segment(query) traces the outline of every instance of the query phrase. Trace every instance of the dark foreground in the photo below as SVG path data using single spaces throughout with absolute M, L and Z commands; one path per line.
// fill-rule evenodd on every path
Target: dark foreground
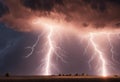
M 118 77 L 104 77 L 90 76 L 39 76 L 33 77 L 35 76 L 31 76 L 27 77 L 0 77 L 0 82 L 120 82 L 120 77 L 116 76 Z

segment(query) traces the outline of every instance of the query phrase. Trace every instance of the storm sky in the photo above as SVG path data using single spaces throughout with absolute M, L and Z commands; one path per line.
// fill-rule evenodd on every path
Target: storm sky
M 77 34 L 82 33 L 98 31 L 106 31 L 106 32 L 110 31 L 113 33 L 117 31 L 119 31 L 120 25 L 120 1 L 118 0 L 0 0 L 0 75 L 7 73 L 5 72 L 9 72 L 14 75 L 39 75 L 41 70 L 40 63 L 44 55 L 43 53 L 42 55 L 42 47 L 44 42 L 44 38 L 43 33 L 40 29 L 39 33 L 34 26 L 31 25 L 30 20 L 34 19 L 34 17 L 40 17 L 38 18 L 44 17 L 52 19 L 54 23 L 54 21 L 59 20 L 73 26 L 71 27 L 74 29 L 78 32 Z M 58 73 L 64 74 L 62 73 L 67 74 L 72 73 L 70 74 L 81 73 L 87 73 L 92 75 L 92 74 L 96 75 L 95 71 L 93 71 L 94 67 L 91 68 L 93 69 L 89 69 L 88 61 L 90 57 L 91 52 L 87 53 L 83 55 L 85 47 L 86 47 L 87 43 L 85 40 L 81 41 L 82 39 L 83 38 L 78 39 L 77 36 L 68 34 L 68 36 L 63 36 L 61 44 L 63 44 L 61 46 L 64 52 L 65 58 L 64 58 L 66 62 L 62 62 L 62 61 L 56 59 L 57 68 L 59 68 L 59 72 L 53 74 L 60 74 Z M 119 57 L 120 57 L 119 52 L 120 45 L 118 37 L 114 37 L 112 36 L 116 41 L 113 42 L 115 52 L 118 54 L 115 57 L 116 61 L 120 62 Z M 40 34 L 40 40 L 33 53 L 33 55 L 28 58 L 24 58 L 30 51 L 30 50 L 26 48 L 31 46 L 36 42 L 37 38 Z M 120 67 L 120 63 L 116 63 L 118 64 L 113 65 L 117 71 L 116 73 L 118 72 Z M 62 27 L 60 28 L 65 28 L 69 30 L 70 28 L 66 26 L 67 27 Z M 80 43 L 80 41 L 83 42 L 84 43 Z M 79 35 L 82 36 L 81 34 Z M 107 41 L 106 44 L 107 46 Z

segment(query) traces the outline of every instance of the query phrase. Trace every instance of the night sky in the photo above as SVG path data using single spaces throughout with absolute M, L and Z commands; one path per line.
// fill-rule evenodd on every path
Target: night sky
M 62 62 L 59 58 L 54 60 L 54 63 L 56 63 L 56 68 L 60 69 L 57 71 L 53 72 L 53 74 L 69 74 L 82 73 L 86 73 L 92 75 L 96 75 L 95 66 L 96 66 L 96 62 L 94 59 L 92 62 L 92 67 L 90 70 L 89 65 L 88 61 L 90 60 L 92 53 L 90 46 L 86 54 L 84 54 L 84 51 L 87 45 L 88 41 L 82 39 L 83 35 L 87 33 L 88 32 L 94 32 L 109 31 L 115 34 L 116 30 L 120 32 L 119 27 L 120 29 L 120 0 L 0 0 L 0 75 L 3 75 L 8 72 L 13 75 L 41 75 L 41 62 L 44 56 L 42 52 L 43 45 L 45 41 L 44 40 L 44 34 L 42 30 L 37 31 L 35 27 L 33 27 L 29 21 L 30 20 L 34 19 L 35 16 L 40 18 L 42 17 L 46 17 L 51 18 L 57 20 L 61 20 L 61 19 L 68 23 L 72 24 L 75 27 L 71 27 L 76 30 L 78 30 L 77 31 L 76 35 L 72 34 L 66 33 L 66 36 L 61 34 L 62 39 L 59 45 L 62 49 L 61 53 L 65 56 L 64 57 L 65 62 Z M 114 58 L 117 62 L 112 61 L 110 50 L 108 42 L 103 40 L 105 43 L 100 46 L 104 45 L 103 49 L 110 55 L 106 57 L 108 61 L 111 61 L 108 66 L 112 66 L 114 68 L 110 68 L 111 74 L 120 74 L 120 42 L 119 33 L 118 36 L 110 36 L 113 40 L 112 44 L 114 48 L 115 53 L 114 54 Z M 31 49 L 27 48 L 33 46 L 37 39 L 39 35 L 41 35 L 39 41 L 34 50 L 32 55 L 28 58 L 24 57 L 26 56 L 30 53 Z M 65 28 L 69 30 L 70 28 L 66 26 L 61 28 Z M 100 39 L 99 35 L 96 39 Z M 102 35 L 102 38 L 104 38 L 104 35 Z M 54 16 L 55 15 L 53 13 L 58 14 Z M 105 40 L 107 40 L 106 37 Z M 79 36 L 80 38 L 77 37 Z

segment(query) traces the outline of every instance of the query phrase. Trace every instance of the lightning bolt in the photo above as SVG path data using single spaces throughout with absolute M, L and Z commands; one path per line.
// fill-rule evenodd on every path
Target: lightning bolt
M 52 60 L 51 62 L 52 55 L 54 51 L 55 50 L 53 40 L 52 42 L 52 37 L 53 29 L 51 27 L 49 30 L 49 33 L 47 37 L 48 44 L 47 48 L 48 46 L 48 50 L 46 55 L 45 64 L 45 70 L 44 75 L 51 75 L 51 66 Z
M 61 52 L 63 52 L 61 48 L 59 47 L 58 46 L 58 41 L 60 41 L 60 39 L 61 33 L 57 31 L 61 31 L 61 29 L 58 23 L 57 22 L 53 22 L 53 20 L 46 18 L 36 18 L 36 19 L 32 21 L 32 24 L 36 26 L 37 28 L 40 27 L 44 30 L 42 31 L 45 31 L 45 36 L 44 34 L 45 40 L 45 42 L 43 50 L 44 51 L 44 55 L 45 55 L 43 59 L 42 58 L 42 63 L 41 63 L 39 68 L 42 68 L 41 72 L 43 76 L 44 75 L 51 75 L 54 73 L 52 72 L 57 72 L 58 70 L 58 69 L 55 63 L 53 62 L 57 61 L 53 58 L 59 59 L 58 58 L 64 62 L 65 62 L 63 58 L 63 56 L 64 56 Z M 40 38 L 39 35 L 36 41 L 32 47 L 28 47 L 30 50 L 31 48 L 31 52 L 26 56 L 28 57 L 32 55 L 34 51 L 37 44 L 39 43 Z M 60 52 L 58 52 L 59 50 Z
M 56 64 L 54 63 L 52 59 L 54 55 L 55 57 L 56 55 L 56 59 L 57 58 L 64 62 L 65 64 L 66 62 L 63 58 L 66 56 L 62 55 L 63 50 L 59 47 L 57 46 L 58 42 L 55 38 L 57 34 L 58 33 L 54 33 L 56 32 L 53 27 L 55 26 L 49 25 L 45 26 L 50 28 L 47 28 L 47 32 L 48 34 L 46 39 L 47 43 L 46 41 L 47 52 L 46 50 L 47 53 L 45 55 L 45 59 L 43 59 L 43 64 L 44 62 L 43 68 L 44 72 L 43 70 L 43 75 L 52 75 L 52 71 L 58 70 L 58 68 L 56 68 Z M 60 51 L 60 53 L 57 52 Z M 60 41 L 60 38 L 59 39 Z M 56 70 L 53 70 L 54 69 Z
M 54 53 L 57 54 L 58 57 L 62 59 L 62 58 L 60 55 L 59 57 L 56 51 L 55 43 L 53 39 L 53 34 L 54 32 L 52 27 L 48 27 L 50 28 L 47 28 L 46 32 L 47 31 L 46 45 L 45 43 L 44 47 L 45 45 L 44 49 L 45 47 L 45 52 L 47 52 L 45 55 L 45 58 L 43 60 L 44 62 L 42 63 L 44 63 L 42 67 L 44 71 L 43 72 L 42 74 L 45 75 L 51 75 L 52 74 L 51 70 L 51 66 L 53 66 L 52 60 L 52 56 Z M 25 48 L 28 49 L 32 50 L 31 51 L 27 56 L 24 57 L 28 58 L 32 55 L 33 55 L 34 52 L 36 47 L 38 44 L 40 40 L 41 35 L 39 35 L 36 40 L 34 44 L 30 47 Z M 47 48 L 47 51 L 46 50 Z
M 114 55 L 117 53 L 114 52 L 114 48 L 111 41 L 110 36 L 110 34 L 108 34 L 107 37 L 109 44 L 111 49 L 110 49 L 112 56 L 112 61 L 118 63 L 120 63 L 116 61 Z M 114 33 L 114 35 L 115 35 L 115 34 Z
M 24 57 L 28 58 L 29 57 L 34 53 L 35 49 L 35 48 L 38 44 L 40 39 L 40 34 L 37 38 L 37 39 L 33 45 L 34 46 L 28 47 L 26 47 L 26 49 L 30 49 L 32 51 L 26 56 Z
M 98 57 L 101 61 L 101 75 L 103 76 L 107 76 L 107 72 L 106 61 L 104 57 L 104 55 L 102 51 L 99 50 L 101 49 L 99 49 L 97 44 L 95 43 L 94 38 L 94 34 L 92 33 L 90 33 L 90 41 L 93 46 L 96 53 L 98 53 Z
M 110 74 L 112 74 L 117 73 L 116 68 L 114 68 L 114 64 L 115 65 L 120 63 L 115 59 L 115 57 L 117 54 L 114 50 L 114 44 L 113 46 L 112 41 L 114 41 L 111 36 L 114 36 L 118 38 L 119 39 L 120 39 L 119 35 L 120 33 L 118 32 L 112 33 L 114 32 L 101 32 L 99 33 L 88 33 L 90 34 L 86 37 L 88 41 L 87 44 L 87 46 L 85 47 L 83 55 L 87 53 L 88 51 L 87 50 L 91 48 L 91 45 L 93 47 L 94 51 L 94 55 L 92 55 L 88 62 L 89 66 L 90 70 L 91 69 L 91 65 L 92 63 L 91 62 L 95 59 L 96 61 L 95 56 L 97 59 L 98 63 L 94 66 L 96 70 L 97 69 L 100 73 L 100 75 L 105 76 L 109 75 L 110 73 L 110 70 L 112 72 L 113 71 L 115 72 Z M 103 36 L 107 37 L 105 38 L 107 41 L 110 48 L 108 49 L 111 51 L 108 51 L 112 54 L 108 55 L 105 55 L 105 54 L 101 49 L 99 46 L 101 45 L 97 43 L 95 39 L 96 39 L 96 36 L 102 37 L 100 36 L 104 37 Z M 110 59 L 106 59 L 107 56 L 110 56 L 111 57 L 111 61 Z M 108 73 L 109 71 L 109 74 Z

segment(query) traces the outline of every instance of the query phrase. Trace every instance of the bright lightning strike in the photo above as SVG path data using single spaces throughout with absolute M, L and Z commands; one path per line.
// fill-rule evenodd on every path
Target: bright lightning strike
M 51 75 L 51 68 L 52 60 L 51 62 L 52 55 L 55 50 L 54 44 L 52 40 L 53 30 L 54 29 L 50 27 L 48 31 L 47 39 L 46 42 L 47 40 L 47 45 L 46 45 L 48 49 L 47 53 L 45 57 L 45 58 L 44 62 L 45 60 L 44 66 L 43 66 L 45 71 L 44 71 L 43 75 Z M 25 57 L 27 58 L 31 56 L 32 55 L 33 55 L 34 50 L 35 52 L 35 48 L 38 44 L 40 39 L 40 37 L 39 35 L 36 41 L 33 45 L 32 47 L 28 47 L 26 48 L 31 50 L 31 52 Z
M 30 49 L 31 51 L 26 57 L 26 58 L 30 57 L 33 53 L 35 49 L 35 48 L 38 44 L 40 39 L 40 37 L 39 35 L 36 41 L 33 45 L 32 47 L 28 47 L 25 49 Z
M 65 62 L 62 56 L 61 50 L 63 50 L 59 47 L 57 47 L 58 43 L 59 39 L 60 41 L 61 32 L 60 34 L 61 28 L 59 28 L 63 26 L 60 26 L 57 22 L 53 22 L 53 20 L 46 18 L 36 18 L 35 21 L 34 19 L 32 24 L 36 26 L 37 28 L 41 30 L 42 28 L 44 32 L 45 30 L 45 34 L 44 37 L 46 38 L 45 41 L 43 51 L 44 49 L 44 55 L 45 55 L 40 66 L 42 69 L 41 71 L 42 75 L 51 75 L 54 73 L 52 72 L 56 72 L 58 71 L 58 67 L 57 69 L 55 62 L 54 64 L 55 59 L 53 57 L 57 58 L 56 59 L 58 58 L 64 62 Z M 38 43 L 40 39 L 40 38 L 39 36 L 35 43 L 32 47 L 28 47 L 31 49 L 31 53 L 26 57 L 28 57 L 32 55 L 34 51 L 36 46 Z M 58 53 L 57 51 L 59 50 L 60 52 Z
M 109 44 L 111 48 L 110 50 L 112 55 L 112 60 L 117 63 L 119 63 L 115 60 L 114 55 L 115 55 L 114 48 L 111 41 L 110 36 L 110 34 L 108 34 L 107 37 Z
M 44 64 L 43 69 L 44 67 L 43 75 L 51 75 L 52 74 L 51 71 L 51 64 L 53 64 L 52 61 L 52 56 L 55 50 L 55 45 L 54 47 L 55 44 L 53 40 L 53 28 L 49 26 L 49 28 L 47 28 L 47 34 L 46 43 L 45 47 L 46 45 L 48 50 L 46 52 L 48 53 L 45 55 Z M 32 47 L 28 47 L 26 48 L 31 50 L 31 52 L 25 57 L 27 58 L 31 56 L 31 54 L 32 56 L 35 50 L 35 48 L 38 44 L 40 40 L 40 36 L 39 35 L 36 41 L 33 45 Z
M 90 35 L 90 41 L 93 46 L 95 51 L 98 53 L 98 57 L 101 61 L 101 65 L 102 63 L 101 67 L 101 71 L 102 75 L 101 73 L 102 76 L 107 76 L 107 72 L 106 61 L 104 57 L 104 56 L 103 52 L 99 50 L 98 45 L 95 43 L 94 38 L 94 34 L 92 32 Z
M 103 32 L 97 33 L 93 32 L 95 33 L 91 33 L 85 38 L 88 40 L 87 47 L 86 45 L 85 50 L 83 54 L 86 54 L 88 49 L 92 48 L 90 47 L 92 46 L 94 50 L 94 56 L 93 54 L 88 62 L 89 64 L 89 68 L 91 68 L 91 63 L 94 59 L 97 60 L 95 59 L 96 57 L 98 62 L 95 66 L 95 70 L 96 69 L 101 73 L 98 75 L 104 76 L 108 76 L 110 73 L 111 68 L 112 70 L 116 69 L 111 65 L 114 65 L 120 63 L 116 61 L 115 57 L 114 56 L 118 53 L 115 53 L 113 43 L 112 45 L 112 41 L 115 41 L 111 39 L 112 37 L 110 36 L 113 36 L 117 38 L 119 38 L 118 34 L 120 33 L 118 32 L 113 33 L 111 32 Z M 103 51 L 100 49 L 102 48 L 99 43 L 99 41 L 101 42 L 103 38 L 104 35 L 105 38 L 104 39 L 107 40 L 106 43 L 107 41 L 109 46 L 107 46 L 108 49 L 107 50 L 110 50 L 108 53 L 104 52 L 106 50 Z M 106 57 L 109 57 L 107 56 L 111 57 L 111 61 L 110 59 L 106 59 Z M 100 38 L 100 37 L 102 38 L 100 39 L 98 40 L 97 39 L 96 35 L 97 36 Z M 109 64 L 110 66 L 111 67 L 108 66 Z M 108 54 L 109 52 L 109 56 Z
M 49 33 L 47 37 L 48 45 L 48 51 L 47 52 L 45 62 L 46 60 L 45 65 L 45 70 L 44 75 L 51 75 L 51 62 L 52 64 L 51 59 L 52 55 L 55 49 L 54 50 L 54 45 L 52 40 L 52 36 L 53 30 L 54 29 L 50 28 Z

